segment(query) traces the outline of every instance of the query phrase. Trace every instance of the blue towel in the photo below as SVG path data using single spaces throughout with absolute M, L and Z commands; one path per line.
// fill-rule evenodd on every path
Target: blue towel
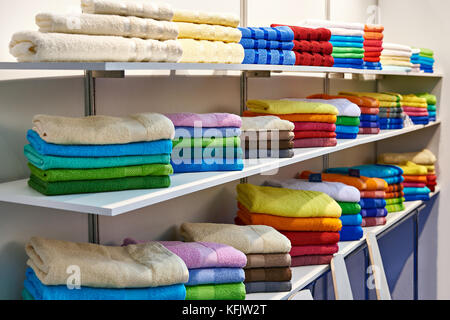
M 341 133 L 337 133 L 336 139 L 348 140 L 357 139 L 358 135 L 359 134 L 353 134 Z
M 330 39 L 330 41 L 335 42 L 353 42 L 362 43 L 364 42 L 364 38 L 359 36 L 342 36 L 332 35 Z
M 182 127 L 176 127 L 175 135 L 175 139 L 184 138 L 213 138 L 211 137 L 220 138 L 239 137 L 241 134 L 241 130 L 238 128 L 231 128 L 233 127 L 225 128 L 204 128 Z
M 418 201 L 428 201 L 430 200 L 430 196 L 428 195 L 405 195 L 405 202 Z
M 338 68 L 347 68 L 358 69 L 362 69 L 364 68 L 363 65 L 349 64 L 336 64 L 336 62 L 333 66 L 333 67 Z
M 364 61 L 364 65 L 368 67 L 373 67 L 375 68 L 382 67 L 382 64 L 379 62 L 370 62 Z
M 172 153 L 172 157 L 171 158 L 172 162 L 178 163 L 185 160 L 189 159 L 193 160 L 194 159 L 243 159 L 243 152 L 242 148 L 175 148 Z
M 192 286 L 212 284 L 240 283 L 245 281 L 245 271 L 241 268 L 211 268 L 207 269 L 189 269 L 189 281 L 185 286 Z
M 426 187 L 420 188 L 416 188 L 406 187 L 403 192 L 404 192 L 405 195 L 419 195 L 430 194 L 431 192 L 431 190 L 430 189 Z
M 420 56 L 419 57 L 418 62 L 419 60 L 421 65 L 422 64 L 433 65 L 435 63 L 435 59 L 433 58 L 426 57 Z
M 208 159 L 202 161 L 202 164 L 198 164 L 192 163 L 194 164 L 176 164 L 172 162 L 173 170 L 174 168 L 174 173 L 178 173 L 201 172 L 211 172 L 234 171 L 242 171 L 244 168 L 244 164 L 242 159 L 237 159 L 230 161 L 226 162 L 234 162 L 228 165 L 225 161 L 223 164 L 217 163 L 213 163 L 211 164 L 207 163 Z M 229 160 L 231 159 L 226 159 Z
M 362 217 L 366 218 L 371 217 L 385 217 L 389 214 L 388 213 L 387 209 L 383 208 L 370 208 L 368 209 L 362 209 L 361 213 Z
M 363 68 L 366 70 L 383 70 L 383 68 L 381 67 L 372 67 L 364 65 Z
M 402 124 L 380 124 L 380 129 L 383 130 L 399 130 L 404 128 L 404 125 Z
M 414 124 L 428 124 L 429 122 L 429 117 L 417 117 L 411 116 L 413 117 L 410 117 Z
M 336 128 L 335 132 L 337 133 L 354 134 L 358 134 L 359 132 L 359 127 L 355 126 L 345 126 L 337 125 Z
M 340 232 L 340 240 L 341 242 L 350 241 L 356 241 L 361 239 L 362 238 L 364 234 L 363 229 L 361 226 L 343 226 Z
M 295 53 L 292 51 L 270 50 L 260 49 L 256 50 L 252 49 L 245 49 L 245 56 L 243 64 L 260 64 L 283 65 L 295 65 L 296 58 L 295 57 Z
M 380 126 L 380 122 L 378 121 L 361 121 L 360 126 L 360 128 L 379 128 Z
M 41 283 L 31 268 L 28 268 L 26 272 L 26 279 L 24 282 L 25 289 L 37 300 L 185 300 L 186 296 L 186 289 L 183 284 L 168 286 L 152 288 L 120 289 L 108 289 L 83 287 L 79 290 L 69 290 L 66 285 L 56 286 L 47 286 Z
M 363 66 L 364 62 L 362 59 L 342 58 L 334 58 L 334 63 L 340 65 L 349 65 Z
M 363 114 L 360 116 L 360 120 L 363 122 L 379 122 L 379 116 L 377 115 Z
M 343 226 L 361 226 L 362 222 L 362 218 L 361 214 L 356 214 L 358 215 L 342 215 L 340 218 L 341 221 Z
M 355 42 L 339 41 L 330 41 L 333 46 L 333 47 L 337 47 L 354 48 L 363 48 L 363 43 L 359 42 Z
M 362 198 L 359 203 L 363 209 L 381 208 L 385 208 L 387 204 L 385 199 L 375 198 Z
M 294 42 L 292 41 L 276 41 L 258 40 L 246 38 L 242 38 L 240 42 L 240 43 L 244 48 L 245 49 L 269 49 L 284 50 L 291 51 L 294 47 Z
M 260 40 L 261 39 L 275 41 L 294 41 L 294 33 L 291 28 L 285 26 L 275 27 L 276 28 L 266 27 L 257 28 L 255 27 L 239 28 L 242 34 L 242 38 L 248 38 Z
M 342 174 L 348 175 L 350 170 L 353 169 L 359 170 L 361 176 L 372 178 L 390 178 L 404 175 L 402 174 L 405 172 L 399 167 L 391 165 L 380 165 L 376 164 L 374 165 L 365 165 L 349 167 L 331 168 L 326 170 L 327 173 L 331 173 Z
M 116 145 L 61 145 L 46 143 L 34 130 L 29 130 L 27 134 L 27 139 L 35 150 L 42 155 L 48 155 L 64 157 L 91 158 L 98 157 L 110 157 L 129 156 L 150 155 L 171 154 L 172 150 L 172 140 L 166 140 Z
M 389 185 L 392 184 L 399 184 L 403 182 L 405 181 L 403 180 L 405 180 L 403 176 L 394 176 L 396 177 L 391 177 L 383 178 Z

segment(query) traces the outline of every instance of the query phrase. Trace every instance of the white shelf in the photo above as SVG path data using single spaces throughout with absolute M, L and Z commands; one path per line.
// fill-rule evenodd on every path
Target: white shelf
M 247 295 L 247 300 L 287 300 L 292 294 L 305 288 L 313 281 L 317 279 L 330 270 L 330 265 L 321 265 L 319 266 L 309 266 L 292 268 L 293 277 L 292 278 L 293 289 L 291 292 L 271 293 L 265 293 L 251 294 Z M 364 237 L 358 241 L 348 242 L 339 242 L 339 254 L 341 254 L 345 257 L 363 245 L 366 240 L 366 233 L 373 232 L 377 235 L 381 234 L 384 231 L 394 226 L 404 218 L 409 215 L 423 204 L 427 203 L 423 201 L 405 202 L 405 211 L 388 214 L 386 225 L 368 228 L 364 228 Z M 440 188 L 438 186 L 435 191 L 430 197 L 434 197 L 440 192 Z
M 102 71 L 163 70 L 202 70 L 225 71 L 262 71 L 312 73 L 341 73 L 356 74 L 379 75 L 409 76 L 422 77 L 431 77 L 440 78 L 444 76 L 440 73 L 432 73 L 434 74 L 377 70 L 365 70 L 345 68 L 323 67 L 299 66 L 266 65 L 230 64 L 185 63 L 144 63 L 122 62 L 96 62 L 92 63 L 72 62 L 40 62 L 36 63 L 4 62 L 0 62 L 0 70 L 79 70 Z
M 401 130 L 389 130 L 383 131 L 378 135 L 362 135 L 354 140 L 339 140 L 337 147 L 322 148 L 295 149 L 295 157 L 287 159 L 273 159 L 245 160 L 245 167 L 243 171 L 177 174 L 172 177 L 172 184 L 170 188 L 149 190 L 133 190 L 117 192 L 72 195 L 47 197 L 28 187 L 27 180 L 21 180 L 0 184 L 0 201 L 83 213 L 107 216 L 116 216 L 155 204 L 244 178 L 268 172 L 283 167 L 353 147 L 386 139 L 440 124 L 440 120 L 425 126 L 421 125 L 408 127 Z

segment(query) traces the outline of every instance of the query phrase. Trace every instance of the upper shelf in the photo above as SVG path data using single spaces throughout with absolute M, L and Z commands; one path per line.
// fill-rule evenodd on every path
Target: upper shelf
M 340 73 L 370 75 L 382 75 L 405 76 L 442 78 L 444 74 L 438 73 L 419 73 L 379 70 L 364 70 L 345 68 L 298 66 L 267 65 L 229 64 L 188 63 L 145 63 L 123 62 L 97 62 L 93 63 L 65 62 L 48 62 L 30 63 L 8 62 L 0 62 L 0 70 L 67 70 L 110 71 L 121 71 L 152 70 L 202 70 L 225 71 L 261 71 L 284 72 L 313 73 Z

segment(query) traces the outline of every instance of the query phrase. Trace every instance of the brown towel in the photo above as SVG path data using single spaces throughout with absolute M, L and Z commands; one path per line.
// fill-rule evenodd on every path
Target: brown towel
M 268 268 L 289 267 L 291 266 L 291 254 L 252 254 L 247 256 L 247 264 L 245 269 Z
M 252 149 L 272 149 L 272 142 L 273 141 L 270 140 L 266 141 L 250 141 L 252 142 L 247 141 L 243 141 L 243 144 L 246 150 Z M 285 140 L 280 140 L 278 143 L 278 148 L 281 150 L 290 149 L 294 148 L 294 143 L 293 141 Z
M 292 270 L 288 267 L 286 268 L 269 268 L 247 269 L 245 270 L 245 274 L 246 278 L 245 282 L 262 282 L 260 281 L 267 282 L 280 282 L 291 281 L 292 277 Z
M 271 140 L 278 140 L 282 141 L 286 140 L 291 141 L 295 138 L 295 135 L 293 131 L 243 131 L 241 135 L 241 139 L 246 141 L 250 140 L 258 140 L 262 141 Z

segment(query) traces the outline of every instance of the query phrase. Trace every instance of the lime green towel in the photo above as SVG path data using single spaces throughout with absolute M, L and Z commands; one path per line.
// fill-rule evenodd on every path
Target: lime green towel
M 29 293 L 27 289 L 24 288 L 22 291 L 22 296 L 23 300 L 28 301 L 35 300 L 35 298 Z
M 265 214 L 284 217 L 311 218 L 321 217 L 338 218 L 342 215 L 342 210 L 338 203 L 326 194 L 321 192 L 297 190 L 280 188 L 266 187 L 257 186 L 249 184 L 240 184 L 237 186 L 238 200 L 246 209 L 253 213 Z
M 387 205 L 386 207 L 386 211 L 387 209 L 388 213 L 400 212 L 405 210 L 405 207 L 403 203 L 399 204 Z
M 400 204 L 404 202 L 405 202 L 405 198 L 394 198 L 392 199 L 385 199 L 387 204 L 387 205 L 391 205 Z
M 342 215 L 355 215 L 360 213 L 362 209 L 360 205 L 358 203 L 342 202 L 338 202 L 338 203 L 342 210 Z
M 362 59 L 364 58 L 364 54 L 362 53 L 334 53 L 333 51 L 332 56 L 333 58 L 337 58 L 352 59 Z
M 30 187 L 45 195 L 50 196 L 75 194 L 94 193 L 120 191 L 129 190 L 146 189 L 169 188 L 171 181 L 169 176 L 130 177 L 126 178 L 101 180 L 77 181 L 49 182 L 44 181 L 33 175 L 32 174 L 28 183 Z
M 287 114 L 321 114 L 338 115 L 339 113 L 338 109 L 334 106 L 330 104 L 307 102 L 302 101 L 286 100 L 248 100 L 247 103 L 247 107 L 250 111 L 255 113 L 272 114 L 282 115 Z
M 173 174 L 173 169 L 171 165 L 157 164 L 123 167 L 92 169 L 58 169 L 42 170 L 29 163 L 28 165 L 33 175 L 44 181 L 49 182 L 69 181 L 92 180 L 114 179 L 130 177 L 159 176 L 167 176 Z
M 337 119 L 336 125 L 347 126 L 359 126 L 360 124 L 360 118 L 358 117 L 352 117 L 338 116 Z
M 437 97 L 434 95 L 427 93 L 420 93 L 415 95 L 422 98 L 423 98 L 427 100 L 427 104 L 430 105 L 436 105 L 437 103 Z
M 194 286 L 190 287 L 186 287 L 186 300 L 245 300 L 246 296 L 246 291 L 244 283 L 236 283 L 234 284 L 206 285 Z
M 434 56 L 434 51 L 430 49 L 424 48 L 420 48 L 420 56 L 423 56 L 433 58 Z
M 363 48 L 359 48 L 341 47 L 334 47 L 332 53 L 351 53 L 360 54 L 364 54 L 365 50 Z
M 231 137 L 227 138 L 180 138 L 173 141 L 173 146 L 177 148 L 220 148 L 224 147 L 235 148 L 239 148 L 241 145 L 241 141 L 240 137 Z

